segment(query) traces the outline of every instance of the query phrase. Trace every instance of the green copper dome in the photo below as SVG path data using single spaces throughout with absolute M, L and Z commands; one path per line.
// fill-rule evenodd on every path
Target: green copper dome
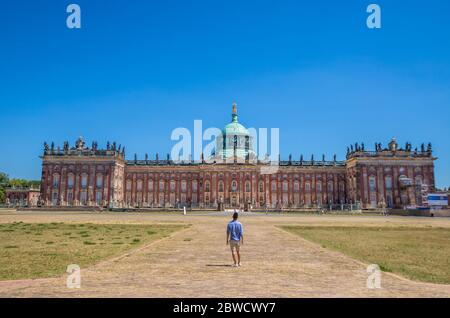
M 222 133 L 225 135 L 233 136 L 234 135 L 249 135 L 249 131 L 241 124 L 238 121 L 237 111 L 236 108 L 236 104 L 233 104 L 232 115 L 232 121 L 223 128 Z
M 217 137 L 216 144 L 216 149 L 215 156 L 219 159 L 237 158 L 240 162 L 242 160 L 255 158 L 256 156 L 253 150 L 253 139 L 248 130 L 242 125 L 238 121 L 236 105 L 234 102 L 232 110 L 232 121 L 222 129 L 222 135 Z

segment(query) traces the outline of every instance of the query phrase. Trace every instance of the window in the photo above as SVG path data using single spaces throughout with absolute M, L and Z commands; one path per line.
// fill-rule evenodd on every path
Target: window
M 370 192 L 375 192 L 376 190 L 376 180 L 375 176 L 370 176 L 369 179 L 369 188 Z
M 329 183 L 328 181 L 327 189 L 328 193 L 332 193 L 333 191 L 333 187 L 334 189 L 333 184 L 333 183 L 331 180 Z
M 131 180 L 127 180 L 126 183 L 126 191 L 131 191 L 132 186 L 132 182 Z
M 275 192 L 277 189 L 276 181 L 272 181 L 271 186 L 272 191 Z
M 294 183 L 294 191 L 297 192 L 299 191 L 299 183 L 300 182 L 296 181 Z
M 317 192 L 321 192 L 322 190 L 322 182 L 320 181 L 318 181 L 316 185 Z
M 143 182 L 142 180 L 138 180 L 137 183 L 137 191 L 141 192 L 143 188 Z
M 52 195 L 52 205 L 54 206 L 58 205 L 58 193 L 56 192 L 55 191 Z
M 86 174 L 83 174 L 81 180 L 81 185 L 82 189 L 86 189 L 87 187 L 87 179 L 88 179 Z
M 68 177 L 68 189 L 73 189 L 74 185 L 74 175 L 70 174 Z
M 250 181 L 246 181 L 245 186 L 245 192 L 250 192 L 251 184 L 250 186 Z
M 415 184 L 419 186 L 421 186 L 423 182 L 423 180 L 422 176 L 416 176 L 415 179 Z
M 81 191 L 80 194 L 80 201 L 82 205 L 86 205 L 87 203 L 87 192 L 85 191 Z
M 259 192 L 264 192 L 264 183 L 265 182 L 261 181 L 259 183 Z
M 218 187 L 219 191 L 219 192 L 223 192 L 224 190 L 224 186 L 223 181 L 219 181 Z
M 232 183 L 232 187 L 231 185 L 232 188 L 233 193 L 235 191 L 237 191 L 237 182 L 233 180 Z
M 192 183 L 192 190 L 193 192 L 197 192 L 197 185 L 198 185 L 196 180 L 193 180 Z
M 59 174 L 54 174 L 53 177 L 53 188 L 59 188 Z
M 282 186 L 283 192 L 288 192 L 288 183 L 285 179 L 285 181 L 283 181 Z
M 390 191 L 391 189 L 392 191 L 392 177 L 390 176 L 386 176 L 385 179 L 385 184 L 386 190 Z
M 164 180 L 160 180 L 159 183 L 159 191 L 162 192 L 164 191 L 165 184 Z
M 182 180 L 181 183 L 181 190 L 182 192 L 186 192 L 187 185 L 186 180 Z
M 170 191 L 173 192 L 175 191 L 175 187 L 176 185 L 174 180 L 171 180 L 170 183 Z
M 210 185 L 209 181 L 206 181 L 205 184 L 205 192 L 210 192 Z
M 71 192 L 70 191 L 67 195 L 68 204 L 71 206 L 72 204 L 73 206 L 73 193 Z
M 306 192 L 310 192 L 311 188 L 311 186 L 309 182 L 306 182 L 305 185 L 305 190 Z
M 96 193 L 96 202 L 98 206 L 101 206 L 102 204 L 102 192 L 98 191 Z
M 153 180 L 149 180 L 148 183 L 148 191 L 151 192 L 153 191 Z
M 97 175 L 96 184 L 97 189 L 99 189 L 103 188 L 103 176 L 101 175 Z

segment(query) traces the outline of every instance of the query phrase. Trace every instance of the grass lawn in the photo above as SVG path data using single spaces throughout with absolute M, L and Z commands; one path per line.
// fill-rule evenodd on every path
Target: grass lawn
M 323 247 L 338 251 L 364 262 L 378 264 L 383 271 L 396 273 L 413 280 L 436 283 L 450 284 L 450 229 L 440 228 L 394 227 L 332 227 L 322 226 L 318 227 L 312 226 L 282 226 L 281 228 L 296 234 L 308 240 L 319 244 Z
M 122 254 L 125 251 L 167 236 L 174 231 L 182 229 L 185 225 L 135 225 L 113 224 L 77 224 L 55 223 L 30 223 L 14 222 L 16 223 L 0 224 L 0 280 L 5 280 L 50 277 L 61 275 L 65 272 L 69 264 L 77 264 L 82 268 L 93 264 L 105 258 Z

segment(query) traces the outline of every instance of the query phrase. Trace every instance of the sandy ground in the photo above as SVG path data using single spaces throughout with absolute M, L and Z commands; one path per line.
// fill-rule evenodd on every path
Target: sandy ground
M 189 228 L 175 233 L 168 237 L 137 249 L 115 258 L 103 261 L 91 267 L 82 269 L 81 288 L 75 290 L 66 288 L 66 275 L 56 278 L 33 280 L 7 281 L 0 282 L 0 297 L 7 297 L 450 297 L 450 286 L 415 282 L 387 273 L 382 274 L 381 289 L 367 289 L 366 284 L 367 276 L 366 265 L 339 253 L 324 249 L 276 227 L 283 224 L 391 226 L 400 225 L 450 227 L 450 219 L 440 218 L 341 216 L 288 216 L 242 215 L 240 219 L 245 228 L 245 243 L 242 249 L 242 267 L 233 269 L 229 248 L 225 243 L 225 227 L 231 216 L 223 213 L 188 215 L 169 215 L 161 213 L 98 213 L 76 212 L 18 212 L 2 210 L 0 214 L 0 223 L 17 221 L 30 222 L 152 223 L 166 223 L 181 222 L 192 224 Z

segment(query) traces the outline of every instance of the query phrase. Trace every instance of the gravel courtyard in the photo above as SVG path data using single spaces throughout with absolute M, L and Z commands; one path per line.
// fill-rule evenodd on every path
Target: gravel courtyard
M 366 271 L 367 265 L 337 252 L 331 251 L 280 229 L 277 225 L 408 226 L 434 226 L 450 228 L 450 219 L 440 218 L 390 217 L 372 216 L 326 216 L 241 214 L 240 219 L 245 228 L 245 243 L 242 249 L 242 268 L 229 267 L 232 262 L 229 248 L 225 243 L 225 227 L 231 217 L 231 213 L 189 213 L 185 216 L 180 214 L 148 213 L 70 212 L 17 212 L 9 210 L 0 210 L 0 223 L 17 222 L 113 223 L 144 224 L 184 223 L 190 226 L 167 237 L 129 251 L 123 255 L 102 261 L 93 266 L 81 270 L 82 280 L 80 289 L 67 289 L 65 275 L 55 278 L 30 280 L 0 281 L 0 297 L 7 297 L 450 297 L 450 285 L 444 285 L 414 282 L 390 273 L 382 273 L 381 289 L 367 289 L 366 282 L 368 275 Z

